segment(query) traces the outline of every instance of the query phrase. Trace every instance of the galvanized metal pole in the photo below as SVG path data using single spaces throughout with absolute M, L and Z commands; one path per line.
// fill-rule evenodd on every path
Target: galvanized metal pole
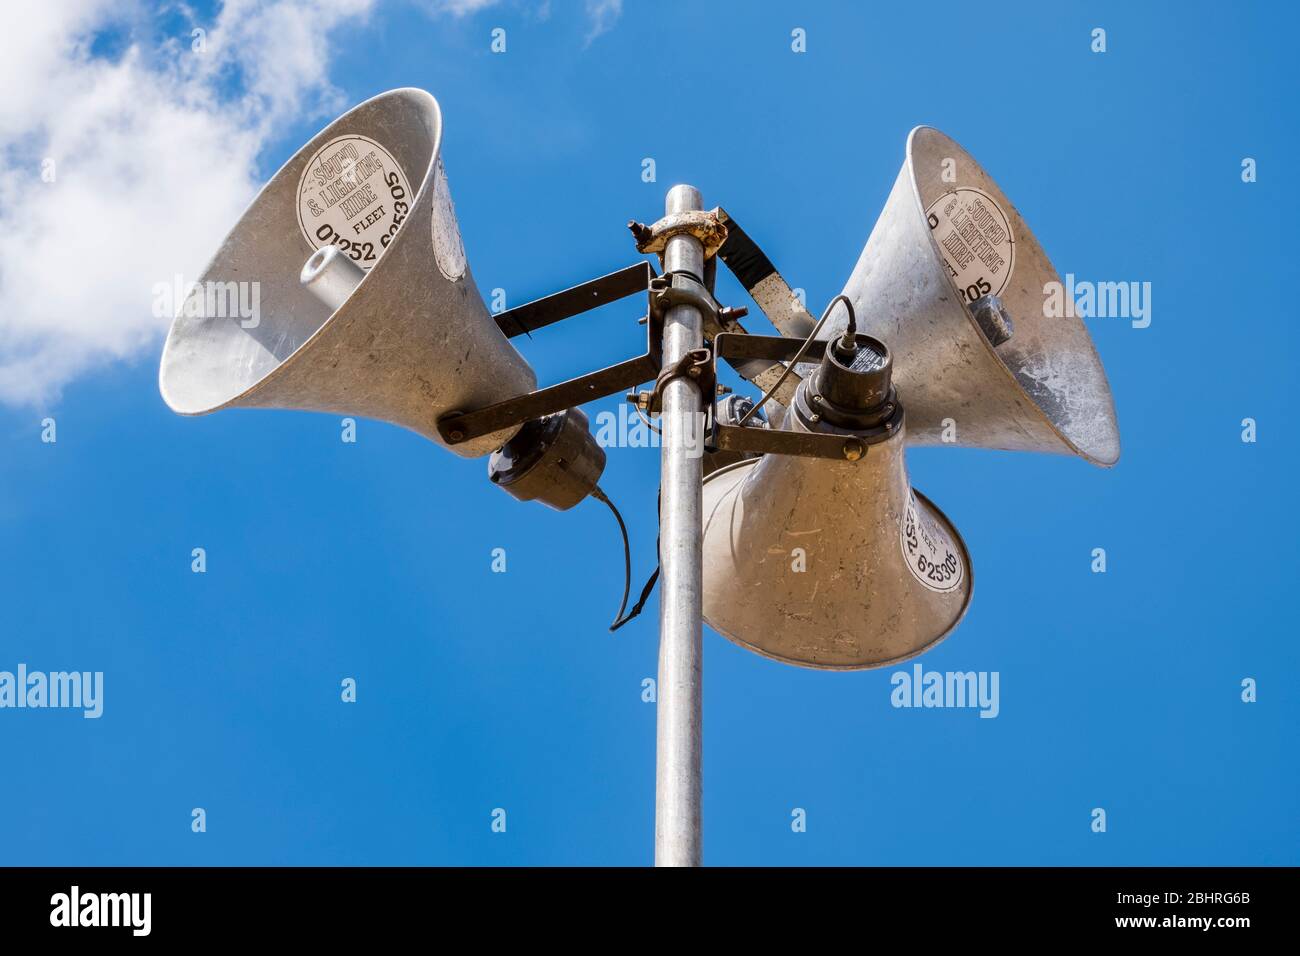
M 702 780 L 701 708 L 702 704 L 702 398 L 696 381 L 680 376 L 667 382 L 662 394 L 660 560 L 661 565 L 660 646 L 657 691 L 657 741 L 655 859 L 656 866 L 696 866 L 702 863 L 701 814 Z M 702 345 L 703 317 L 694 305 L 677 305 L 666 311 L 663 335 L 663 363 L 666 368 Z M 705 255 L 700 239 L 684 234 L 669 237 L 663 255 L 664 272 L 683 271 L 703 280 Z M 689 185 L 676 185 L 667 194 L 666 214 L 703 209 L 701 193 Z

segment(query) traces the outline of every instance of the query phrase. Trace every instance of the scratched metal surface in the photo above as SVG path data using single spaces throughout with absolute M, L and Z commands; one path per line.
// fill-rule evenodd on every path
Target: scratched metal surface
M 1060 277 L 1016 209 L 977 162 L 945 134 L 921 126 L 909 135 L 907 157 L 889 198 L 843 291 L 855 304 L 860 329 L 885 341 L 895 356 L 895 383 L 907 408 L 910 442 L 922 445 L 942 444 L 946 419 L 955 423 L 955 444 L 1003 449 L 1077 454 L 1098 465 L 1113 466 L 1120 454 L 1118 426 L 1107 378 L 1083 321 L 1073 316 L 1053 317 L 1046 314 L 1044 286 Z M 1002 297 L 1015 325 L 1011 340 L 995 349 L 983 336 L 951 279 L 924 213 L 944 193 L 961 187 L 976 187 L 995 199 L 1010 223 L 1015 251 L 1014 267 Z M 837 318 L 823 337 L 834 335 L 845 323 Z M 945 159 L 956 180 L 944 182 Z
M 813 668 L 849 670 L 888 666 L 922 653 L 947 636 L 958 625 L 971 599 L 973 577 L 965 544 L 943 513 L 918 493 L 917 506 L 933 535 L 959 560 L 960 579 L 946 591 L 935 591 L 921 582 L 907 566 L 901 531 L 911 491 L 904 463 L 904 432 L 871 448 L 864 459 L 853 463 L 768 454 L 712 473 L 704 482 L 704 618 L 713 628 L 741 646 L 782 662 Z M 795 548 L 803 549 L 806 570 L 795 570 Z
M 442 127 L 440 109 L 432 96 L 422 90 L 402 89 L 377 96 L 338 118 L 289 160 L 262 190 L 218 250 L 199 282 L 258 282 L 260 289 L 260 321 L 247 329 L 236 316 L 187 316 L 183 306 L 165 343 L 160 369 L 160 389 L 169 406 L 181 414 L 203 414 L 231 406 L 292 408 L 364 416 L 396 423 L 441 444 L 434 422 L 446 412 L 477 407 L 532 390 L 537 382 L 531 368 L 501 333 L 484 306 L 468 267 L 455 281 L 447 277 L 435 261 L 432 229 Z M 343 134 L 360 134 L 381 143 L 398 162 L 416 194 L 409 213 L 385 251 L 345 303 L 333 313 L 298 282 L 303 264 L 314 250 L 302 234 L 297 218 L 298 188 L 303 169 L 320 146 Z M 470 458 L 491 453 L 512 435 L 516 427 L 450 448 Z

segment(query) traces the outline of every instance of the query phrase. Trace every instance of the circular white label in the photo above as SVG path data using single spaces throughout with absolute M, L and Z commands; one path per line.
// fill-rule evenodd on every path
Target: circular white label
M 1015 246 L 1009 220 L 991 196 L 974 187 L 958 187 L 940 196 L 926 211 L 927 221 L 955 286 L 968 304 L 985 295 L 999 295 L 1008 283 L 1014 266 Z
M 413 196 L 408 178 L 389 151 L 376 141 L 360 135 L 344 135 L 329 141 L 314 154 L 304 168 L 298 188 L 298 218 L 304 236 L 313 249 L 336 244 L 366 271 L 373 267 L 409 213 Z
M 914 493 L 909 493 L 906 511 L 900 530 L 900 536 L 905 562 L 918 581 L 933 591 L 945 592 L 958 588 L 964 577 L 964 564 L 959 550 L 946 532 L 932 516 L 922 512 L 918 506 Z
M 458 281 L 466 272 L 466 257 L 443 165 L 440 157 L 436 165 L 431 219 L 432 239 L 435 258 L 440 270 L 449 280 Z

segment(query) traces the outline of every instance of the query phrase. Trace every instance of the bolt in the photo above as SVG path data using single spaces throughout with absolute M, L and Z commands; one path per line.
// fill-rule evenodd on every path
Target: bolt
M 651 228 L 635 220 L 628 221 L 628 227 L 638 245 L 644 244 L 652 238 L 653 234 Z
M 448 437 L 449 441 L 456 443 L 462 441 L 465 437 L 464 431 L 460 429 L 453 429 L 449 431 Z
M 748 311 L 746 307 L 724 307 L 719 309 L 718 316 L 719 321 L 725 327 L 729 327 L 733 325 L 741 318 L 747 315 Z
M 865 452 L 865 446 L 857 439 L 850 439 L 845 442 L 842 450 L 845 458 L 849 461 L 856 461 L 860 459 Z

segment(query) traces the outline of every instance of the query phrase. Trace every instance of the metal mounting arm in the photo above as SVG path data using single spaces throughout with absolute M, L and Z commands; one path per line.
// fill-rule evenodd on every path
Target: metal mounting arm
M 667 311 L 681 305 L 691 305 L 716 326 L 725 321 L 733 325 L 745 310 L 722 308 L 702 282 L 690 273 L 676 272 L 658 276 L 649 262 L 642 261 L 610 274 L 524 304 L 495 316 L 496 324 L 509 339 L 639 293 L 647 293 L 647 346 L 644 354 L 606 368 L 477 409 L 447 413 L 436 424 L 442 438 L 451 446 L 622 391 L 660 376 L 662 369 L 662 334 Z M 706 360 L 700 364 L 712 376 L 714 363 Z M 703 397 L 711 404 L 713 394 L 710 385 Z
M 642 355 L 575 378 L 474 410 L 451 412 L 437 421 L 438 432 L 450 446 L 633 388 L 641 383 L 656 380 L 654 392 L 641 394 L 638 404 L 652 412 L 660 410 L 658 398 L 668 380 L 681 376 L 694 379 L 700 390 L 711 425 L 708 448 L 718 450 L 789 455 L 855 461 L 866 454 L 866 446 L 853 435 L 780 429 L 760 429 L 722 424 L 714 412 L 718 359 L 725 359 L 742 374 L 756 366 L 777 368 L 794 359 L 803 342 L 797 338 L 720 331 L 712 336 L 712 344 L 686 356 L 670 368 L 662 364 L 662 337 L 665 317 L 670 309 L 684 304 L 696 308 L 712 328 L 738 327 L 743 310 L 721 307 L 703 283 L 691 273 L 679 271 L 657 275 L 649 262 L 642 261 L 607 275 L 524 304 L 495 316 L 497 326 L 510 339 L 641 292 L 647 293 L 647 347 Z M 827 343 L 814 340 L 803 354 L 806 362 L 821 361 Z
M 712 431 L 707 446 L 712 450 L 788 455 L 851 461 L 858 461 L 866 455 L 868 447 L 860 435 L 835 430 L 817 431 L 759 428 L 722 424 L 716 412 L 712 415 Z M 803 345 L 803 341 L 796 338 L 725 333 L 715 337 L 713 344 L 714 376 L 718 359 L 792 361 Z M 824 358 L 828 342 L 812 341 L 804 352 L 804 361 L 819 362 Z
M 478 409 L 448 413 L 437 421 L 437 428 L 444 441 L 453 445 L 625 390 L 655 377 L 662 366 L 662 325 L 652 306 L 647 317 L 647 348 L 643 355 L 585 375 Z M 642 261 L 615 272 L 511 309 L 496 316 L 497 325 L 508 338 L 524 334 L 637 293 L 649 293 L 652 303 L 657 275 L 649 262 Z

